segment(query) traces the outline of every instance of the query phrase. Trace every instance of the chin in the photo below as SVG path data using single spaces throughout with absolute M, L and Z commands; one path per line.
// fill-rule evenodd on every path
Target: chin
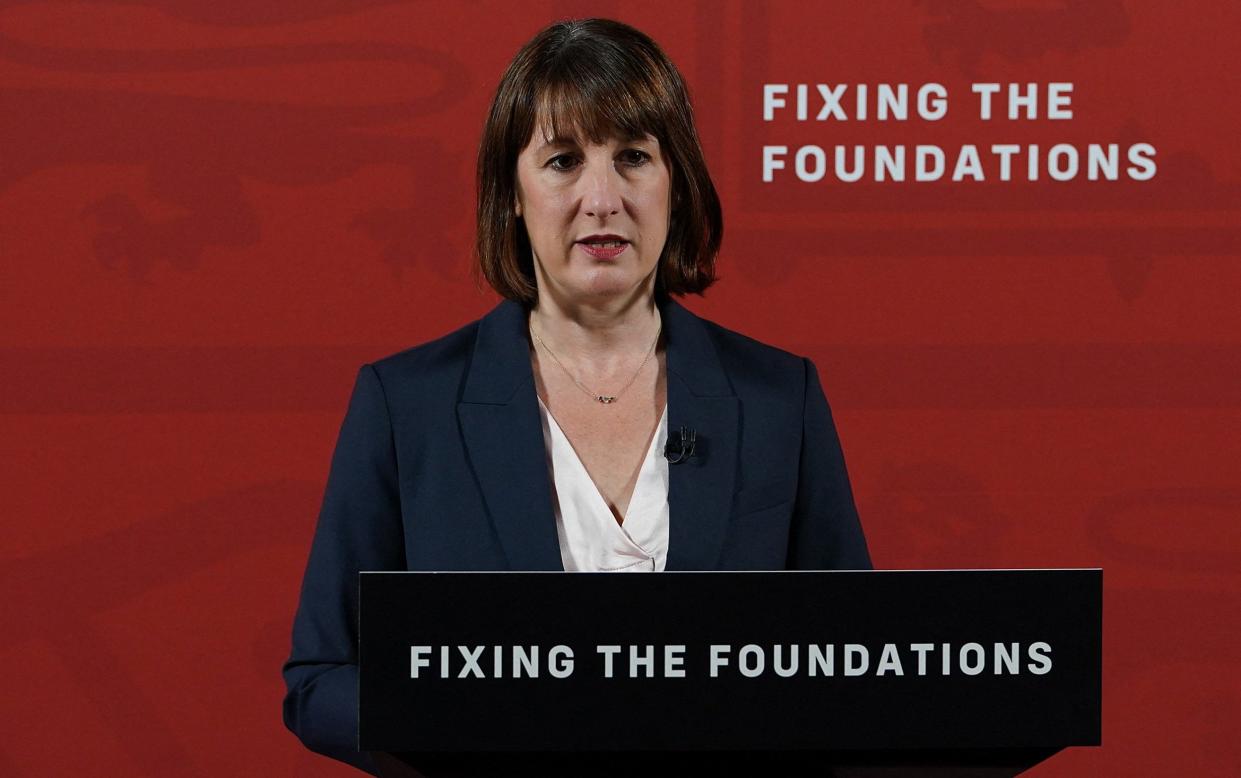
M 579 284 L 575 285 L 576 294 L 585 299 L 606 299 L 631 295 L 641 283 L 642 279 L 616 268 L 600 268 L 593 272 Z

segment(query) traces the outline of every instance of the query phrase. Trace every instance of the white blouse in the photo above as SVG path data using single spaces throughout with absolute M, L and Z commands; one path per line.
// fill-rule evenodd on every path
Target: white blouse
M 668 462 L 662 455 L 667 437 L 667 409 L 666 405 L 641 467 L 623 523 L 619 524 L 563 431 L 539 397 L 539 406 L 549 470 L 553 487 L 553 504 L 562 561 L 565 571 L 597 571 L 620 572 L 663 571 L 666 563 L 669 529 L 668 487 L 669 483 Z

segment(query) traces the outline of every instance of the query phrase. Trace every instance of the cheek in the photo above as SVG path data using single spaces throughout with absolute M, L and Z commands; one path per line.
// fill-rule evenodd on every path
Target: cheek
M 650 189 L 645 200 L 645 207 L 649 213 L 666 221 L 671 211 L 671 189 L 669 180 L 665 179 Z
M 670 221 L 671 211 L 670 192 L 668 186 L 664 186 L 653 189 L 645 195 L 641 203 L 641 208 L 646 225 L 652 230 L 657 231 L 661 229 L 666 231 Z
M 564 220 L 568 198 L 564 193 L 552 188 L 544 187 L 537 191 L 531 192 L 526 198 L 526 208 L 536 214 L 540 225 L 557 226 Z
M 567 209 L 567 197 L 558 193 L 541 192 L 536 195 L 527 197 L 525 204 L 525 224 L 532 245 L 540 249 L 540 254 L 545 260 L 559 253 L 566 242 L 572 223 L 572 211 Z

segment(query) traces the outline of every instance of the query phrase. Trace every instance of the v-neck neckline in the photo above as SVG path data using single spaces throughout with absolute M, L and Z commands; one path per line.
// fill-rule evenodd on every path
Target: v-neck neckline
M 606 523 L 619 530 L 634 544 L 642 548 L 629 530 L 635 528 L 631 521 L 635 514 L 634 505 L 640 507 L 636 514 L 641 517 L 651 513 L 656 507 L 648 493 L 654 480 L 652 471 L 657 467 L 657 449 L 661 435 L 666 429 L 668 408 L 666 403 L 645 451 L 635 484 L 628 500 L 624 517 L 619 522 L 572 443 L 542 399 L 536 395 L 540 409 L 546 417 L 553 437 L 557 437 L 571 455 L 568 459 L 575 471 L 574 476 L 583 482 L 590 484 L 591 500 L 600 521 L 606 517 Z M 639 524 L 646 523 L 640 519 Z

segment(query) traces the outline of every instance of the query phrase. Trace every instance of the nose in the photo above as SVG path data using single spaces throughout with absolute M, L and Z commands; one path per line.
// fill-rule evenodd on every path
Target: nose
M 587 162 L 587 173 L 583 178 L 585 189 L 583 196 L 583 209 L 588 216 L 603 218 L 618 214 L 622 206 L 622 189 L 623 180 L 610 158 L 602 158 Z

